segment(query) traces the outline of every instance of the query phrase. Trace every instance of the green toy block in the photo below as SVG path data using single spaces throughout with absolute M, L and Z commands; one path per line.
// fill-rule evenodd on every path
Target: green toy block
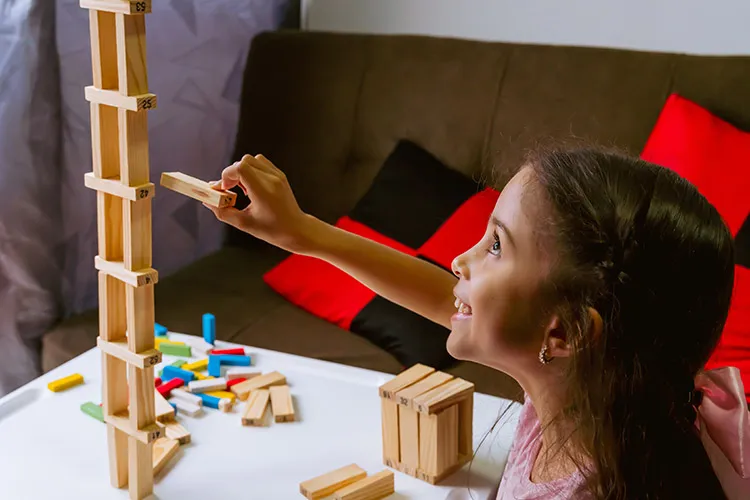
M 92 402 L 87 402 L 83 404 L 80 407 L 83 412 L 92 417 L 98 420 L 103 423 L 104 423 L 103 411 L 101 407 Z
M 188 361 L 180 359 L 182 360 L 177 360 L 170 364 L 173 366 L 179 368 L 180 368 L 187 363 L 187 362 Z M 159 377 L 162 377 L 163 373 L 163 369 L 159 371 Z
M 185 357 L 191 357 L 191 347 L 187 345 L 177 345 L 171 344 L 163 343 L 159 345 L 158 350 L 165 354 L 176 356 Z

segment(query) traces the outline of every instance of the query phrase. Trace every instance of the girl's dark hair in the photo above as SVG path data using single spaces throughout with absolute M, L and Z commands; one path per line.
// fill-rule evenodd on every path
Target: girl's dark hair
M 694 426 L 696 408 L 690 403 L 694 377 L 703 367 L 718 342 L 728 312 L 734 276 L 734 250 L 731 235 L 715 208 L 690 184 L 668 169 L 623 155 L 590 149 L 537 153 L 528 158 L 535 182 L 549 206 L 539 230 L 549 230 L 560 254 L 549 279 L 556 311 L 562 316 L 573 352 L 567 369 L 568 391 L 563 419 L 578 424 L 571 441 L 588 459 L 578 466 L 586 473 L 590 490 L 600 499 L 667 499 L 690 498 L 710 499 L 725 498 Z M 593 339 L 588 308 L 594 308 L 603 318 L 603 332 Z

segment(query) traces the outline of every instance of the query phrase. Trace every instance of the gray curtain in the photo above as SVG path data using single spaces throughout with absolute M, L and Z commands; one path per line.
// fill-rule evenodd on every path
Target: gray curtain
M 61 277 L 60 268 L 61 214 L 59 157 L 60 129 L 59 77 L 54 37 L 55 3 L 48 0 L 0 0 L 0 396 L 39 374 L 38 340 L 60 315 Z

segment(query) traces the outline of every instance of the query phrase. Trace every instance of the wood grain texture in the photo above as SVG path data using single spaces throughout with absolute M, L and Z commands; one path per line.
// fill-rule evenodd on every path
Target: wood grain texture
M 123 261 L 108 261 L 96 256 L 95 259 L 95 268 L 100 271 L 104 272 L 120 281 L 133 287 L 140 287 L 148 285 L 155 285 L 158 281 L 158 272 L 152 268 L 144 268 L 138 271 L 131 271 L 126 268 Z
M 400 462 L 409 475 L 415 475 L 419 465 L 419 420 L 418 415 L 415 411 L 400 405 L 398 406 L 399 426 L 400 456 L 401 458 Z
M 212 188 L 210 184 L 204 181 L 180 172 L 165 172 L 161 174 L 160 185 L 179 193 L 217 208 L 229 207 L 234 205 L 236 201 L 236 193 Z
M 270 397 L 270 392 L 265 389 L 260 389 L 251 392 L 249 396 L 241 419 L 242 425 L 253 426 L 265 426 L 267 422 L 265 416 Z
M 132 352 L 129 348 L 127 341 L 123 340 L 111 341 L 106 341 L 99 336 L 96 341 L 99 349 L 111 356 L 121 360 L 130 365 L 140 368 L 152 367 L 158 364 L 162 359 L 162 353 L 157 350 L 153 349 L 146 350 L 139 353 Z
M 124 95 L 136 95 L 148 93 L 147 61 L 146 52 L 146 32 L 145 17 L 137 15 L 133 16 L 119 13 L 115 14 L 117 47 L 117 59 L 120 93 Z
M 155 321 L 154 314 L 154 285 L 148 285 L 140 287 L 134 287 L 126 284 L 126 311 L 128 339 L 127 338 L 129 349 L 135 353 L 140 353 L 154 349 L 154 325 Z
M 148 130 L 148 114 L 144 111 L 131 111 L 124 109 L 117 109 L 118 121 L 119 151 L 120 177 L 122 182 L 129 186 L 139 186 L 149 182 L 149 153 Z
M 435 371 L 435 369 L 421 364 L 415 364 L 415 365 L 397 375 L 397 376 L 379 387 L 379 393 L 381 397 L 388 399 L 393 399 L 395 393 L 413 384 L 426 377 Z
M 152 198 L 155 194 L 155 186 L 152 182 L 139 186 L 130 187 L 121 183 L 119 177 L 107 178 L 103 178 L 97 177 L 95 173 L 91 172 L 84 175 L 84 182 L 85 186 L 96 191 L 106 193 L 115 197 L 132 201 L 142 200 L 148 198 Z M 122 259 L 112 259 L 116 261 Z
M 397 403 L 408 407 L 414 409 L 413 404 L 413 399 L 420 395 L 436 388 L 453 379 L 452 375 L 442 372 L 434 372 L 425 378 L 399 391 L 395 392 L 394 397 Z
M 153 462 L 152 449 L 153 443 L 144 443 L 133 437 L 129 437 L 129 483 L 128 481 L 130 499 L 137 500 L 145 499 L 153 493 Z
M 155 416 L 156 420 L 163 422 L 173 420 L 175 417 L 175 410 L 164 397 L 158 391 L 154 390 L 155 408 Z
M 153 395 L 154 389 L 154 367 L 141 369 L 129 364 L 128 369 L 129 401 L 130 421 L 133 428 L 140 429 L 148 425 L 154 424 L 156 420 L 155 411 L 155 399 Z
M 365 478 L 356 482 L 337 491 L 334 496 L 334 500 L 378 500 L 386 497 L 394 493 L 395 485 L 394 472 L 385 470 Z
M 400 462 L 399 428 L 398 411 L 398 407 L 396 403 L 387 399 L 381 398 L 381 423 L 383 456 L 383 462 L 386 466 L 393 467 L 393 464 Z
M 150 268 L 152 264 L 152 222 L 151 199 L 145 199 L 135 202 L 124 200 L 123 205 L 124 238 L 123 243 L 123 259 L 126 269 L 133 271 L 139 271 Z
M 305 481 L 300 484 L 300 492 L 309 500 L 316 500 L 331 495 L 335 491 L 366 477 L 366 471 L 354 463 Z
M 123 488 L 128 482 L 128 435 L 124 432 L 111 424 L 107 424 L 107 438 L 109 467 L 110 483 L 115 488 Z
M 279 423 L 286 422 L 291 422 L 295 421 L 295 413 L 291 393 L 288 385 L 270 386 L 269 388 L 272 411 L 275 422 Z
M 145 426 L 139 429 L 132 427 L 130 419 L 129 412 L 124 412 L 111 415 L 105 415 L 104 418 L 106 423 L 114 426 L 122 431 L 128 436 L 133 437 L 144 443 L 150 443 L 161 437 L 164 433 L 164 429 L 155 423 Z
M 118 78 L 115 17 L 113 13 L 104 11 L 90 10 L 89 15 L 92 69 L 94 86 L 103 89 L 117 89 L 119 82 Z
M 101 339 L 109 341 L 124 340 L 127 326 L 126 321 L 126 310 L 125 287 L 124 283 L 109 275 L 103 272 L 98 272 L 98 282 L 99 302 L 101 305 L 99 311 L 99 330 Z
M 474 391 L 474 384 L 462 379 L 455 379 L 437 387 L 432 390 L 414 398 L 413 402 L 413 406 L 419 413 L 433 414 L 457 403 L 461 400 L 472 395 Z
M 458 407 L 454 405 L 437 414 L 429 415 L 419 413 L 419 428 L 420 432 L 419 441 L 419 468 L 426 473 L 432 475 L 439 475 L 450 467 L 458 462 Z
M 282 385 L 286 385 L 286 378 L 280 373 L 275 371 L 256 377 L 254 377 L 231 387 L 231 391 L 242 401 L 246 400 L 250 392 L 255 390 L 267 388 L 271 386 Z
M 469 456 L 473 455 L 473 404 L 474 400 L 473 395 L 464 399 L 457 404 L 458 408 L 458 441 L 459 455 L 464 456 Z
M 94 103 L 90 103 L 91 129 L 92 157 L 93 172 L 99 178 L 110 178 L 119 177 L 120 172 L 119 133 L 118 109 Z
M 84 90 L 84 94 L 87 101 L 104 105 L 111 107 L 133 111 L 149 110 L 157 108 L 157 99 L 155 94 L 150 93 L 128 96 L 120 94 L 117 90 L 100 89 L 95 86 L 87 86 Z
M 152 0 L 79 0 L 81 8 L 94 9 L 111 13 L 121 13 L 133 15 L 152 13 Z
M 106 193 L 99 192 L 97 195 L 97 217 L 98 255 L 105 259 L 114 261 L 123 260 L 123 229 L 122 200 L 116 197 Z
M 189 444 L 191 441 L 191 435 L 189 431 L 179 423 L 175 421 L 164 422 L 164 426 L 166 437 L 177 440 L 181 445 Z

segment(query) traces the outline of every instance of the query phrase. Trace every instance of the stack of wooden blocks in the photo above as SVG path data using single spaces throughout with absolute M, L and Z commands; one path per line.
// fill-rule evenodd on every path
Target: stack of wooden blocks
M 97 342 L 102 354 L 103 413 L 107 428 L 111 484 L 119 488 L 128 484 L 131 499 L 141 499 L 150 496 L 153 490 L 153 443 L 163 435 L 163 429 L 157 425 L 154 392 L 154 366 L 161 361 L 161 353 L 154 349 L 154 286 L 158 279 L 156 270 L 152 269 L 151 202 L 155 186 L 149 182 L 148 133 L 147 110 L 156 108 L 156 96 L 148 91 L 146 55 L 145 14 L 151 12 L 151 0 L 80 0 L 80 6 L 89 10 L 93 79 L 93 86 L 85 88 L 85 97 L 90 102 L 93 161 L 93 172 L 85 175 L 85 185 L 97 191 L 98 255 L 94 261 L 99 273 L 100 335 Z
M 473 402 L 474 384 L 464 380 L 423 365 L 416 364 L 379 388 L 382 410 L 383 461 L 385 465 L 430 483 L 435 484 L 457 470 L 470 460 L 473 454 Z

